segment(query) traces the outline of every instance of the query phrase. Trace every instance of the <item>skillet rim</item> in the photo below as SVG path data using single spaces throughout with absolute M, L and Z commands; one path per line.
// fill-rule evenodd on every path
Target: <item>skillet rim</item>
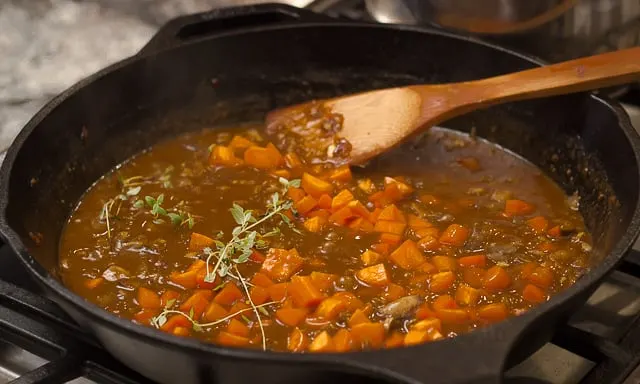
M 138 54 L 115 63 L 81 80 L 51 100 L 29 120 L 13 141 L 0 168 L 0 236 L 12 248 L 28 271 L 42 284 L 60 299 L 72 306 L 86 318 L 103 326 L 113 328 L 128 336 L 165 347 L 177 347 L 187 354 L 210 354 L 225 358 L 233 358 L 276 363 L 293 362 L 311 364 L 321 363 L 371 369 L 366 362 L 344 358 L 353 355 L 382 355 L 394 353 L 395 348 L 361 352 L 315 354 L 300 354 L 224 347 L 190 338 L 178 337 L 119 317 L 91 303 L 69 289 L 47 271 L 29 252 L 17 233 L 8 225 L 7 208 L 9 204 L 9 186 L 13 165 L 23 145 L 50 113 L 80 89 L 132 63 L 206 41 L 233 36 L 286 29 L 319 28 L 371 28 L 438 36 L 478 45 L 513 56 L 537 66 L 545 65 L 543 61 L 532 55 L 525 54 L 472 37 L 421 26 L 394 25 L 358 22 L 330 22 L 292 22 L 247 28 L 195 39 L 162 49 Z M 562 292 L 552 296 L 550 300 L 528 311 L 523 315 L 511 318 L 473 332 L 437 342 L 399 348 L 416 352 L 437 349 L 439 345 L 471 341 L 475 338 L 500 339 L 498 335 L 509 334 L 508 330 L 515 326 L 518 330 L 509 342 L 508 349 L 517 339 L 522 330 L 546 313 L 563 304 L 572 297 L 591 287 L 607 275 L 629 250 L 640 232 L 640 196 L 629 224 L 624 234 L 602 261 L 573 285 Z M 617 102 L 589 93 L 592 100 L 605 106 L 617 117 L 619 126 L 633 150 L 636 160 L 636 165 L 640 170 L 640 135 L 633 127 L 627 114 Z M 94 328 L 83 326 L 87 330 Z

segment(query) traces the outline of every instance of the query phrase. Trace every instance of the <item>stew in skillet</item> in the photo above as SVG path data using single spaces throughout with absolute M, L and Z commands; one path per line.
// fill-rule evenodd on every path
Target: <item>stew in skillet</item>
M 589 268 L 590 239 L 578 210 L 578 196 L 569 197 L 537 168 L 489 142 L 435 127 L 414 147 L 406 147 L 378 161 L 375 167 L 355 168 L 303 161 L 305 155 L 290 147 L 282 153 L 266 140 L 258 126 L 191 133 L 158 145 L 120 165 L 89 189 L 68 221 L 60 243 L 60 271 L 65 285 L 102 308 L 127 319 L 179 336 L 192 337 L 227 346 L 298 352 L 340 352 L 412 345 L 455 336 L 520 314 L 574 283 Z

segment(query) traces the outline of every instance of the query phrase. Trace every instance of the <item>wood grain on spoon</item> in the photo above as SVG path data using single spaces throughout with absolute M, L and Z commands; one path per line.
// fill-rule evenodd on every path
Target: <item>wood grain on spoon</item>
M 343 116 L 342 127 L 334 136 L 347 140 L 351 145 L 351 151 L 345 162 L 352 164 L 361 164 L 395 146 L 424 129 L 465 113 L 506 102 L 553 96 L 597 89 L 631 82 L 640 78 L 640 47 L 598 55 L 480 80 L 445 84 L 410 86 L 372 91 L 313 102 L 336 114 Z M 291 126 L 292 116 L 311 105 L 307 103 L 270 112 L 267 116 L 267 127 Z

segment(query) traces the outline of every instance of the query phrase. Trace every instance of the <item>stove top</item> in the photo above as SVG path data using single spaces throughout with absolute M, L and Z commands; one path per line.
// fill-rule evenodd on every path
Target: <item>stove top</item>
M 0 52 L 6 53 L 0 61 L 0 152 L 4 151 L 20 128 L 47 100 L 81 78 L 115 61 L 135 53 L 164 21 L 180 14 L 204 10 L 215 6 L 254 3 L 258 0 L 141 0 L 134 2 L 126 0 L 89 0 L 81 2 L 69 0 L 4 0 L 0 5 Z M 56 305 L 44 298 L 9 248 L 3 245 L 0 249 L 0 383 L 106 383 L 122 384 L 149 383 L 146 379 L 126 368 L 106 353 L 92 337 L 84 333 Z M 554 339 L 524 362 L 507 372 L 507 384 L 563 383 L 570 384 L 640 384 L 640 243 L 636 243 L 634 250 L 594 294 L 583 308 L 574 315 L 568 324 L 558 329 Z M 640 92 L 636 89 L 624 95 L 620 100 L 631 117 L 636 128 L 640 131 Z M 342 17 L 363 18 L 361 0 L 340 2 L 349 6 L 340 10 Z M 296 0 L 287 2 L 302 7 L 312 3 L 317 7 L 328 6 L 337 0 Z M 97 38 L 102 44 L 94 44 Z

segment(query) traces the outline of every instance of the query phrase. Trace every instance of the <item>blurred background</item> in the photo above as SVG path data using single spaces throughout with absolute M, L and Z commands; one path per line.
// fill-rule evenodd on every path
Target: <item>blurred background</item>
M 257 0 L 0 0 L 0 152 L 4 151 L 20 128 L 48 100 L 82 78 L 116 61 L 136 53 L 164 22 L 182 14 L 204 11 L 214 8 L 268 2 Z M 540 57 L 549 61 L 556 61 L 640 44 L 640 0 L 331 0 L 283 0 L 276 1 L 321 12 L 336 18 L 388 23 L 423 24 L 479 36 Z M 639 97 L 633 86 L 607 91 L 613 96 L 625 101 Z M 636 115 L 638 110 L 631 107 L 630 113 Z

